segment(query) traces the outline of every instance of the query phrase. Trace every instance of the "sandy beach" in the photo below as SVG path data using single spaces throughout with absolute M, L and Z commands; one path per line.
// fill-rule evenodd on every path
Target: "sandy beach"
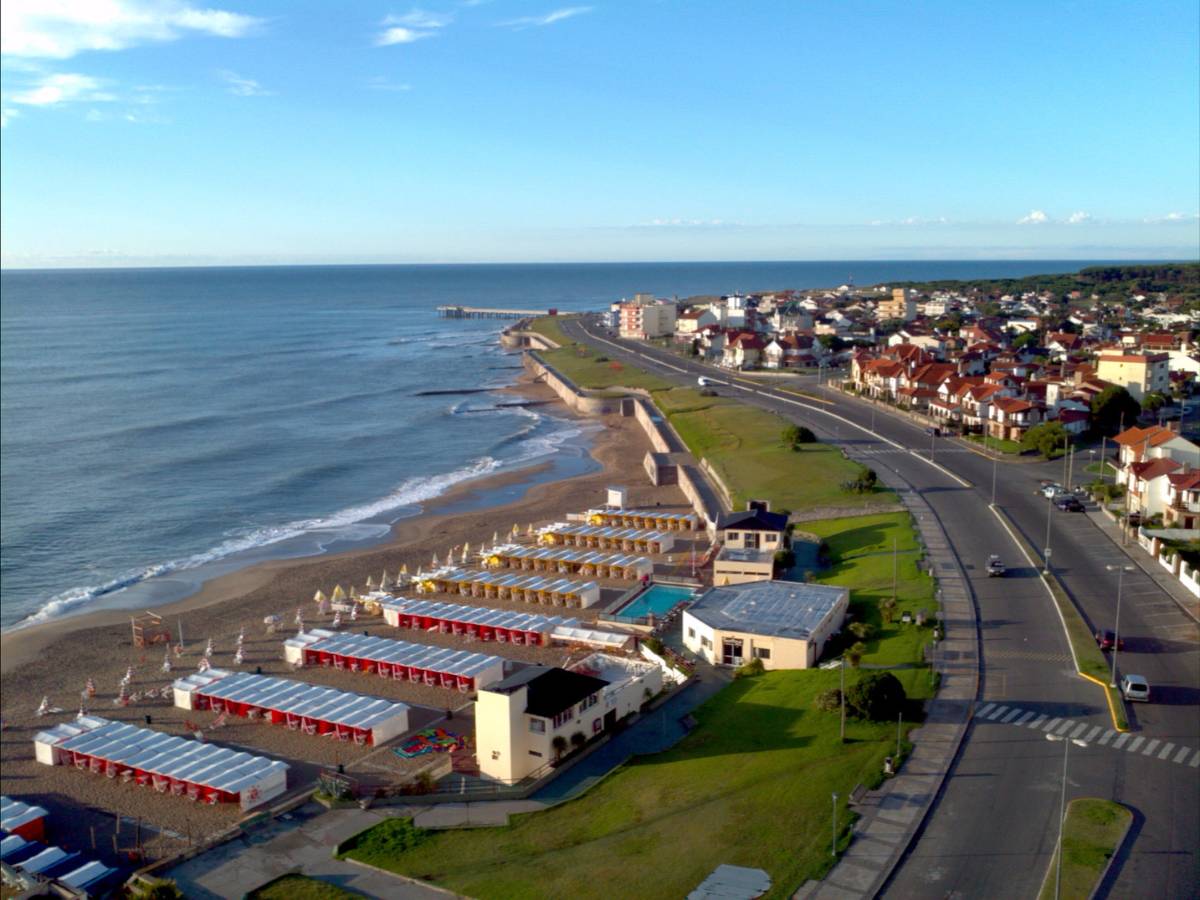
M 311 600 L 316 589 L 329 594 L 336 585 L 364 589 L 368 578 L 429 565 L 432 556 L 469 541 L 474 547 L 513 527 L 556 521 L 604 502 L 604 489 L 612 483 L 627 486 L 630 504 L 685 508 L 687 502 L 676 487 L 651 487 L 640 468 L 648 443 L 638 424 L 630 418 L 603 417 L 591 451 L 601 470 L 561 481 L 533 484 L 520 500 L 501 506 L 451 513 L 439 511 L 483 490 L 527 481 L 536 468 L 493 476 L 459 486 L 425 506 L 424 514 L 398 522 L 387 542 L 367 549 L 308 559 L 267 562 L 211 581 L 193 597 L 156 608 L 174 632 L 181 622 L 187 646 L 182 657 L 172 657 L 174 672 L 163 672 L 163 648 L 134 648 L 128 611 L 95 612 L 5 633 L 0 644 L 0 710 L 4 725 L 0 741 L 0 791 L 50 808 L 55 840 L 88 851 L 95 831 L 98 854 L 113 854 L 113 836 L 123 851 L 132 846 L 132 830 L 127 823 L 118 837 L 116 814 L 140 823 L 140 841 L 148 858 L 168 854 L 185 841 L 226 828 L 242 815 L 235 806 L 202 806 L 71 769 L 41 765 L 34 762 L 32 737 L 43 728 L 75 717 L 87 679 L 93 678 L 97 693 L 87 704 L 92 713 L 141 725 L 149 715 L 154 729 L 181 734 L 204 728 L 206 740 L 285 760 L 291 767 L 289 789 L 311 782 L 322 766 L 342 764 L 359 778 L 386 778 L 398 758 L 387 749 L 359 748 L 235 718 L 213 730 L 213 713 L 190 713 L 161 698 L 124 706 L 114 705 L 121 676 L 132 666 L 134 692 L 161 687 L 196 668 L 210 637 L 214 646 L 212 665 L 290 677 L 411 704 L 411 725 L 418 728 L 444 715 L 447 708 L 465 705 L 470 698 L 441 689 L 329 669 L 291 671 L 282 660 L 282 639 L 295 632 L 296 611 L 302 608 L 306 627 L 327 625 Z M 470 648 L 523 662 L 560 664 L 568 658 L 566 649 L 473 644 Z M 376 618 L 363 616 L 352 626 L 355 630 L 420 643 L 468 646 L 462 638 L 397 631 Z M 524 383 L 520 392 L 543 401 L 554 396 L 544 385 Z M 239 668 L 232 660 L 238 631 L 245 633 L 245 661 Z M 536 607 L 491 600 L 470 600 L 472 604 L 537 611 Z M 271 614 L 282 617 L 281 633 L 268 634 L 263 619 Z M 60 713 L 39 717 L 34 713 L 44 695 Z M 622 584 L 602 581 L 606 596 L 615 596 Z M 592 620 L 596 612 L 584 610 L 577 617 Z M 469 734 L 469 718 L 458 723 Z

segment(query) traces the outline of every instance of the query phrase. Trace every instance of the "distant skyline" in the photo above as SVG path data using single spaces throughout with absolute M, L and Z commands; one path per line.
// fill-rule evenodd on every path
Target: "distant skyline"
M 151 0 L 108 0 L 103 4 L 8 0 L 0 8 L 0 264 L 9 267 L 351 263 L 937 259 L 1194 259 L 1200 256 L 1200 27 L 1194 0 L 1138 4 L 781 3 L 566 3 L 502 0 L 410 4 Z

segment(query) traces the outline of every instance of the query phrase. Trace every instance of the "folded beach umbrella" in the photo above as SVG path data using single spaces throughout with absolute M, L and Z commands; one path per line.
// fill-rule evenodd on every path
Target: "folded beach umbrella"
M 464 565 L 467 563 L 469 554 L 470 547 L 469 542 L 464 543 L 461 556 L 461 561 Z
M 346 599 L 346 593 L 340 584 L 335 586 L 331 599 L 334 603 Z
M 384 570 L 383 574 L 380 579 L 379 586 L 381 590 L 386 590 L 392 587 L 394 583 L 393 581 L 389 576 L 387 570 Z
M 318 589 L 313 597 L 313 601 L 319 604 L 323 603 L 327 599 L 322 591 Z
M 163 663 L 161 669 L 164 673 L 168 673 L 172 671 L 172 666 L 170 658 L 170 651 L 165 651 Z
M 433 553 L 431 564 L 433 568 L 437 568 L 440 565 L 438 557 L 436 553 Z
M 366 581 L 366 587 L 368 591 L 374 590 L 375 584 L 373 578 L 369 575 Z

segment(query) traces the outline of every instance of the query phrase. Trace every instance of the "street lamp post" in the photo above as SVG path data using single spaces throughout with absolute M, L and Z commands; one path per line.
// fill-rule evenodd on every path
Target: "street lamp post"
M 995 508 L 996 500 L 997 467 L 998 456 L 993 456 L 992 486 L 991 495 L 991 506 Z
M 1118 585 L 1112 656 L 1112 663 L 1110 687 L 1117 687 L 1117 661 L 1119 642 L 1119 625 L 1121 604 L 1123 588 L 1123 576 L 1126 571 L 1133 571 L 1133 565 L 1106 565 L 1108 571 L 1118 570 Z
M 1061 893 L 1061 881 L 1063 846 L 1063 831 L 1065 823 L 1065 804 L 1067 781 L 1069 746 L 1073 744 L 1084 749 L 1089 745 L 1082 740 L 1070 739 L 1058 735 L 1045 734 L 1046 739 L 1052 742 L 1062 742 L 1064 746 L 1064 755 L 1060 809 L 1060 825 L 1057 843 L 1056 859 L 1055 900 L 1059 900 Z
M 1050 564 L 1051 548 L 1050 543 L 1053 502 L 1052 496 L 1047 496 L 1047 512 L 1046 533 L 1044 549 L 1044 572 L 1049 574 L 1050 568 Z
M 837 809 L 838 793 L 832 792 L 832 829 L 831 856 L 836 858 L 837 830 Z

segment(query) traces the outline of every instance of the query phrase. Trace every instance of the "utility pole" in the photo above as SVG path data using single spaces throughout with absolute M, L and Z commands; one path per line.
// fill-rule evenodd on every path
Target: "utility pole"
M 898 547 L 897 538 L 893 537 L 893 587 L 892 598 L 894 602 L 898 600 Z
M 1053 502 L 1052 497 L 1047 496 L 1047 512 L 1046 535 L 1044 549 L 1044 573 L 1049 574 L 1050 570 L 1050 564 L 1051 548 L 1050 544 L 1051 526 L 1051 520 L 1053 508 Z
M 841 659 L 840 676 L 840 742 L 844 744 L 845 740 L 846 707 L 845 704 L 845 656 L 844 653 Z
M 832 795 L 832 831 L 831 856 L 836 858 L 837 854 L 836 850 L 837 840 L 837 805 L 838 795 L 835 791 Z
M 995 508 L 996 500 L 997 467 L 998 457 L 993 455 L 992 487 L 991 494 L 991 506 Z

